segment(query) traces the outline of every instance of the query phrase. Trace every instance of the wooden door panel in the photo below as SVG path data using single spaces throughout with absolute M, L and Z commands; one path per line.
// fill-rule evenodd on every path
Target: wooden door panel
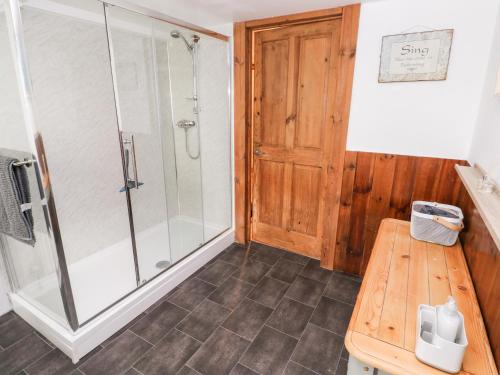
M 253 148 L 252 197 L 252 239 L 320 259 L 323 240 L 323 226 L 324 200 L 330 152 L 324 152 L 333 142 L 334 131 L 332 115 L 336 82 L 334 78 L 338 63 L 340 34 L 340 20 L 331 20 L 262 31 L 255 34 L 254 64 Z
M 260 110 L 256 114 L 266 126 L 259 127 L 260 132 L 256 134 L 256 141 L 264 145 L 268 145 L 285 147 L 285 124 L 287 116 L 287 91 L 288 73 L 289 41 L 285 40 L 275 40 L 267 41 L 262 43 L 262 59 L 266 64 L 261 63 L 262 67 L 262 75 L 261 80 L 262 90 L 262 94 L 260 98 Z
M 294 146 L 320 149 L 322 146 L 325 122 L 324 120 L 329 69 L 329 63 L 331 40 L 331 35 L 325 35 L 304 37 L 300 38 L 298 79 L 297 116 Z
M 294 165 L 292 175 L 291 211 L 290 215 L 291 219 L 290 230 L 316 237 L 318 233 L 319 211 L 319 206 L 321 191 L 321 185 L 322 175 L 320 167 L 301 165 Z
M 257 178 L 258 184 L 259 205 L 258 218 L 259 222 L 278 227 L 283 227 L 283 199 L 284 183 L 285 163 L 265 160 L 261 160 L 256 170 L 258 174 Z

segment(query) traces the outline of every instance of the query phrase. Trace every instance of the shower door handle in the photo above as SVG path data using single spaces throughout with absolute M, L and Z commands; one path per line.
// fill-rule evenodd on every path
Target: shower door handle
M 139 184 L 137 168 L 136 153 L 135 148 L 135 144 L 134 135 L 131 135 L 131 147 L 133 159 L 133 171 L 135 183 L 135 188 L 137 189 L 139 188 Z
M 135 142 L 134 135 L 130 135 L 128 140 L 122 132 L 122 139 L 124 147 L 125 169 L 125 174 L 126 186 L 120 189 L 121 193 L 128 189 L 138 189 L 143 183 L 139 181 L 138 176 L 137 162 L 136 157 Z M 129 154 L 132 154 L 132 169 L 133 179 L 130 178 L 130 158 Z

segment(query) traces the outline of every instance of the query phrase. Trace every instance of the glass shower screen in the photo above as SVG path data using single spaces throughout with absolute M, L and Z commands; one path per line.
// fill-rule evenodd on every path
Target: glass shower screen
M 95 0 L 36 0 L 19 4 L 22 42 L 15 44 L 17 51 L 24 51 L 17 58 L 28 83 L 17 103 L 5 102 L 0 116 L 9 116 L 13 138 L 21 144 L 7 144 L 0 138 L 0 149 L 13 149 L 15 155 L 36 156 L 39 162 L 29 173 L 31 184 L 50 186 L 50 209 L 44 199 L 34 196 L 37 242 L 34 248 L 23 247 L 11 240 L 0 237 L 17 293 L 61 321 L 65 315 L 73 330 L 84 324 L 231 227 L 231 149 L 229 85 L 230 68 L 227 41 Z M 13 56 L 2 53 L 0 67 L 1 71 L 15 71 Z M 0 42 L 3 51 L 9 44 L 7 23 L 0 19 Z M 15 80 L 4 83 L 15 87 Z M 42 178 L 34 173 L 43 169 Z

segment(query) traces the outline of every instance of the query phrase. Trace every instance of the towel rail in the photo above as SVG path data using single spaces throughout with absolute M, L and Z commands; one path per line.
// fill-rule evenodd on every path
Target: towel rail
M 17 167 L 22 166 L 30 167 L 32 164 L 36 163 L 36 160 L 32 159 L 28 159 L 30 160 L 26 160 L 13 163 L 12 165 Z

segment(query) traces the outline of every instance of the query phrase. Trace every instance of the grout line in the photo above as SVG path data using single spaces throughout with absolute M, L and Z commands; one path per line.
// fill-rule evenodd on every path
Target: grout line
M 292 356 L 295 354 L 296 350 L 303 338 L 304 334 L 304 333 L 307 329 L 307 326 L 312 323 L 310 323 L 310 322 L 316 311 L 318 307 L 321 300 L 321 298 L 320 298 L 313 310 L 313 311 L 310 316 L 303 331 L 302 332 L 294 349 L 289 359 L 289 360 L 294 357 Z M 323 289 L 321 296 L 323 296 L 323 294 L 326 289 L 326 284 L 325 287 Z M 282 373 L 283 375 L 286 368 L 286 366 Z M 341 353 L 341 351 L 339 354 L 340 357 Z
M 233 370 L 238 364 L 243 367 L 258 375 L 261 375 L 261 373 L 257 372 L 258 371 L 252 369 L 247 366 L 246 366 L 238 361 L 234 367 L 233 366 Z
M 197 304 L 197 305 L 193 307 L 193 310 L 190 310 L 175 303 L 173 301 L 167 300 L 169 303 L 183 310 L 188 312 L 188 316 L 194 309 L 196 309 L 201 302 L 209 296 L 205 297 L 204 298 L 204 299 Z
M 184 366 L 195 372 L 197 374 L 203 375 L 201 373 L 196 370 L 192 368 L 187 365 L 187 361 L 183 366 L 184 368 Z M 178 373 L 182 370 L 182 366 L 181 369 L 176 373 Z
M 314 373 L 314 374 L 321 375 L 321 374 L 314 370 L 295 361 L 291 360 L 288 361 L 291 362 L 297 365 L 310 371 Z
M 48 352 L 37 359 L 35 361 L 28 364 L 20 371 L 24 371 L 29 374 L 29 371 L 28 373 L 27 368 L 32 366 L 33 365 L 37 363 L 43 358 L 50 354 L 51 353 L 57 349 L 53 348 L 49 351 Z
M 169 333 L 174 330 L 179 332 L 189 337 L 202 344 L 204 343 L 204 342 L 194 337 L 188 333 L 180 329 L 176 326 L 176 327 L 175 327 L 169 331 Z M 163 338 L 167 336 L 165 334 L 165 336 Z M 179 323 L 180 325 L 180 322 Z
M 133 365 L 130 367 L 139 373 L 139 374 L 144 375 L 144 373 L 139 370 L 138 369 L 134 367 L 135 363 L 138 363 L 136 362 L 135 361 L 134 365 Z M 141 358 L 143 358 L 142 356 Z
M 129 329 L 127 329 L 124 333 L 128 331 L 129 332 L 131 333 L 137 337 L 141 339 L 147 343 L 153 346 L 154 348 L 155 346 L 156 345 L 152 343 L 141 336 L 135 333 Z M 163 335 L 162 339 L 164 337 Z M 161 339 L 160 340 L 161 342 Z
M 316 327 L 333 334 L 343 339 L 345 338 L 345 335 L 342 335 L 338 333 L 328 329 L 320 326 L 317 324 L 311 322 L 307 323 L 315 326 L 317 326 Z
M 218 329 L 219 327 L 233 334 L 234 334 L 243 339 L 246 341 L 249 341 L 250 345 L 253 341 L 254 340 L 251 340 L 242 336 L 236 332 L 233 331 L 228 328 L 224 327 L 222 324 L 217 327 Z

